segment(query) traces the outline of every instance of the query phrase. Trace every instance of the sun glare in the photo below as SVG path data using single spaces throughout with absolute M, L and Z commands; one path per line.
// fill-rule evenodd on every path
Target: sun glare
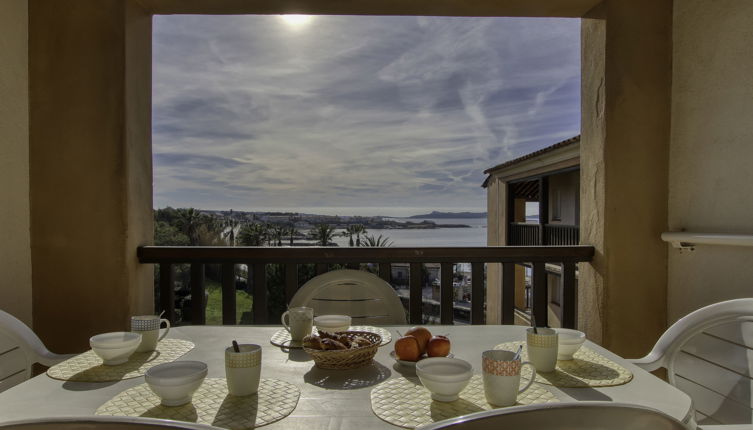
M 312 20 L 312 16 L 310 15 L 287 14 L 283 15 L 279 15 L 284 22 L 292 27 L 299 27 L 303 26 L 307 24 Z

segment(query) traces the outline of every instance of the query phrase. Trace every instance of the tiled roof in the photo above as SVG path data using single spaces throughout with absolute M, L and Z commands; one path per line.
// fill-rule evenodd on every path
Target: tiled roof
M 526 160 L 530 159 L 555 150 L 564 147 L 580 142 L 580 134 L 569 139 L 557 143 L 514 159 L 484 170 L 484 174 L 488 174 L 495 170 L 496 170 L 514 165 Z

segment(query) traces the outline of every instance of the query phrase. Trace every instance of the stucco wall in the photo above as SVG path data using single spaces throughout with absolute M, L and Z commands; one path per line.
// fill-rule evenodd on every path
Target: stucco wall
M 78 0 L 74 9 L 68 3 L 51 0 L 31 0 L 29 9 L 30 143 L 32 253 L 34 325 L 36 331 L 49 347 L 57 352 L 80 351 L 88 346 L 88 338 L 97 332 L 127 330 L 129 316 L 153 311 L 152 267 L 136 263 L 136 245 L 148 243 L 152 237 L 151 208 L 150 85 L 150 60 L 151 18 L 132 1 L 104 0 Z
M 669 202 L 669 229 L 676 230 L 753 234 L 753 90 L 753 2 L 734 0 L 684 0 L 674 5 L 673 41 L 672 128 L 670 151 Z M 670 323 L 691 311 L 708 304 L 727 299 L 753 296 L 753 248 L 713 246 L 698 246 L 695 251 L 681 253 L 667 245 L 669 257 L 668 317 Z
M 667 189 L 670 119 L 672 2 L 668 0 L 606 0 L 595 13 L 582 21 L 582 54 L 581 215 L 581 243 L 595 246 L 595 255 L 592 263 L 579 265 L 579 325 L 591 339 L 627 358 L 646 354 L 666 327 L 667 297 L 667 250 L 659 235 L 667 228 Z
M 28 0 L 2 0 L 0 4 L 0 185 L 0 255 L 0 308 L 16 316 L 31 326 L 32 322 L 31 256 L 30 249 L 29 158 L 28 143 L 29 139 L 28 60 Z

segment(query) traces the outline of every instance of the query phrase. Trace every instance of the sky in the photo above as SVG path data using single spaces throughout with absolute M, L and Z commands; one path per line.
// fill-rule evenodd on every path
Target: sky
M 433 211 L 486 211 L 486 191 L 482 187 L 484 169 L 577 135 L 580 128 L 580 21 L 574 19 L 315 16 L 311 17 L 156 15 L 153 30 L 153 121 L 154 207 L 194 207 L 203 209 L 263 211 L 272 210 L 344 215 L 380 215 L 403 216 Z

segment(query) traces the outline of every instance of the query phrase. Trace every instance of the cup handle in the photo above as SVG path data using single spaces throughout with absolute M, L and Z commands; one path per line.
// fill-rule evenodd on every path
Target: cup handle
M 170 330 L 171 325 L 170 324 L 169 320 L 165 319 L 161 319 L 160 322 L 160 327 L 164 322 L 166 325 L 166 327 L 164 332 L 158 339 L 158 341 L 161 341 L 166 337 Z
M 291 331 L 288 323 L 285 322 L 285 317 L 289 315 L 289 311 L 285 311 L 282 315 L 281 318 L 281 322 L 283 326 L 283 327 L 289 334 Z
M 536 374 L 536 370 L 532 363 L 528 362 L 524 362 L 522 363 L 521 364 L 521 368 L 526 365 L 530 366 L 532 373 L 530 379 L 526 385 L 521 389 L 517 393 L 521 393 L 527 390 L 532 385 L 535 380 Z

